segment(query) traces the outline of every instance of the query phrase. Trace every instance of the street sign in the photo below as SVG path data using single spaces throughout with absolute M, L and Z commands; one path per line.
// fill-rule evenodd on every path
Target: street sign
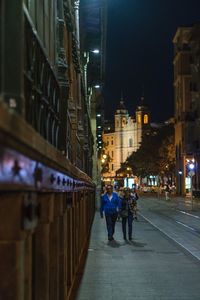
M 188 173 L 189 176 L 192 177 L 196 174 L 195 173 L 193 170 L 190 170 Z

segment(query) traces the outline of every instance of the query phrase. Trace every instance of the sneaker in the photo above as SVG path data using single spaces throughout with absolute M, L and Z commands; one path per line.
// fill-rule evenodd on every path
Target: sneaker
M 114 238 L 112 237 L 108 237 L 109 242 L 110 241 L 114 240 Z
M 129 241 L 132 241 L 132 237 L 129 237 Z

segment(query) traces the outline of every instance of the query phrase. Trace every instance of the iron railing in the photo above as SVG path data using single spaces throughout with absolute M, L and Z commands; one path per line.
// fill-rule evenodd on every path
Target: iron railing
M 24 63 L 25 67 L 24 74 L 24 84 L 25 106 L 25 114 L 27 122 L 31 124 L 35 130 L 39 133 L 48 141 L 57 148 L 59 143 L 58 141 L 60 126 L 60 90 L 58 81 L 50 64 L 38 37 L 26 15 L 25 16 L 25 48 Z

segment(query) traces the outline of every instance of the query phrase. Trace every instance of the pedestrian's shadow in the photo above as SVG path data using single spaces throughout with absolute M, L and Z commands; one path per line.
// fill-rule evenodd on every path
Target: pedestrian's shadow
M 107 245 L 113 248 L 118 248 L 122 245 L 120 243 L 115 240 L 111 240 L 113 241 L 108 241 Z
M 136 247 L 143 247 L 147 245 L 146 243 L 142 243 L 134 241 L 128 241 L 128 244 L 133 246 Z

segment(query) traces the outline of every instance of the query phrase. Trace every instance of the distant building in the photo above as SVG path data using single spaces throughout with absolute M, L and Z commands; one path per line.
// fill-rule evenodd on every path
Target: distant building
M 200 190 L 199 164 L 200 160 L 199 156 L 200 154 L 200 90 L 200 24 L 196 24 L 191 26 L 178 28 L 173 40 L 175 53 L 174 60 L 174 78 L 175 100 L 175 135 L 176 157 L 176 168 L 177 186 L 179 194 L 185 194 L 194 190 Z
M 104 129 L 103 138 L 103 152 L 106 156 L 107 162 L 107 168 L 104 172 L 103 177 L 109 181 L 113 182 L 112 181 L 116 174 L 116 172 L 132 153 L 133 152 L 138 150 L 141 144 L 143 133 L 149 128 L 150 120 L 150 113 L 148 107 L 144 103 L 144 97 L 142 97 L 140 105 L 136 108 L 135 116 L 130 116 L 124 104 L 123 98 L 120 103 L 115 113 L 114 120 L 114 126 L 110 125 L 106 125 Z

